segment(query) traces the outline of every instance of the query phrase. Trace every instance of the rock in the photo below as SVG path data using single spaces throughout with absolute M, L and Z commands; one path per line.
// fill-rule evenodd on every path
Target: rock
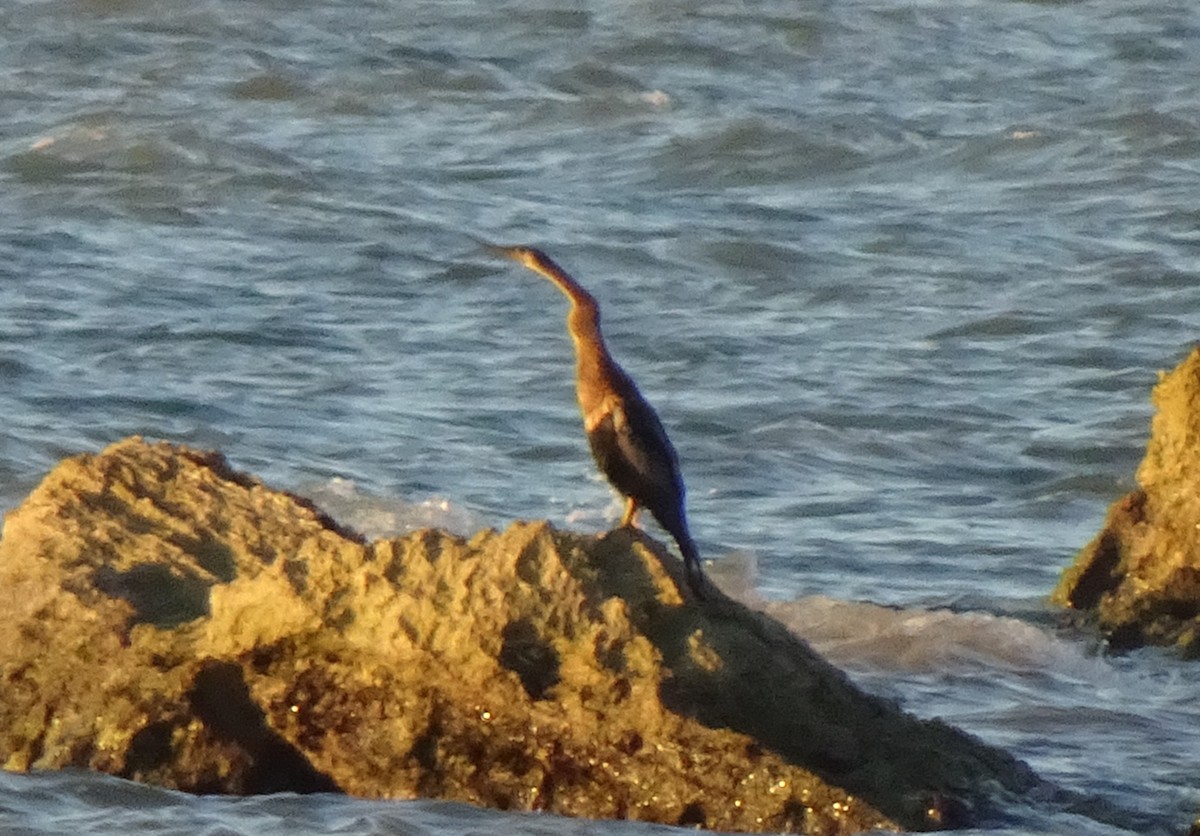
M 1135 476 L 1140 487 L 1115 502 L 1109 510 L 1104 526 L 1064 573 L 1053 597 L 1057 603 L 1082 612 L 1084 620 L 1100 626 L 1113 650 L 1124 650 L 1148 644 L 1174 645 L 1193 658 L 1200 656 L 1200 347 L 1168 374 L 1161 374 L 1151 398 L 1156 409 L 1147 450 Z
M 194 793 L 339 792 L 375 798 L 436 797 L 507 809 L 700 825 L 723 830 L 843 834 L 873 828 L 957 826 L 1039 784 L 1027 766 L 942 723 L 915 720 L 887 701 L 864 694 L 780 625 L 725 598 L 701 604 L 682 596 L 680 563 L 643 535 L 623 530 L 596 537 L 556 531 L 544 523 L 521 523 L 464 540 L 432 529 L 368 545 L 307 502 L 233 471 L 221 456 L 134 438 L 60 464 L 5 522 L 0 552 L 0 760 L 8 770 L 84 767 Z

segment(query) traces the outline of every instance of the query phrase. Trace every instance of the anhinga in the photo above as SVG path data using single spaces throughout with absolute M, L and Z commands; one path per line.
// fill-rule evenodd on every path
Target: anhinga
M 606 478 L 627 500 L 621 526 L 633 526 L 637 512 L 644 507 L 675 540 L 682 554 L 688 583 L 697 597 L 706 598 L 706 586 L 698 551 L 688 531 L 685 506 L 685 490 L 676 453 L 655 411 L 641 394 L 629 375 L 610 357 L 600 327 L 600 311 L 595 299 L 542 251 L 527 246 L 486 246 L 490 251 L 507 256 L 553 282 L 572 302 L 566 322 L 576 351 L 577 395 L 586 433 L 594 458 Z

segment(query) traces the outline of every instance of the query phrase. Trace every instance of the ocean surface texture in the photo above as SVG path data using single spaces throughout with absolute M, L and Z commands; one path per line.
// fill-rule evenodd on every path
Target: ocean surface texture
M 719 582 L 767 606 L 863 683 L 923 717 L 940 716 L 1026 759 L 1044 776 L 1127 812 L 1110 825 L 1053 809 L 994 823 L 990 835 L 1176 833 L 1200 812 L 1200 670 L 1157 650 L 1110 658 L 1087 637 L 1062 629 L 1044 599 L 1114 498 L 1128 490 L 1148 432 L 1150 387 L 1197 339 L 1200 315 L 1200 6 L 1191 0 L 616 2 L 327 0 L 6 0 L 0 13 L 0 508 L 12 508 L 60 458 L 136 433 L 217 449 L 276 486 L 320 496 L 342 518 L 376 535 L 431 523 L 465 530 L 529 517 L 590 531 L 613 525 L 621 508 L 594 471 L 576 412 L 564 299 L 538 276 L 483 253 L 478 240 L 542 245 L 600 298 L 611 347 L 661 413 L 684 462 L 694 533 Z M 629 836 L 670 829 L 495 813 L 435 802 L 387 803 L 328 797 L 192 798 L 91 774 L 0 775 L 0 831 L 30 834 L 519 834 Z

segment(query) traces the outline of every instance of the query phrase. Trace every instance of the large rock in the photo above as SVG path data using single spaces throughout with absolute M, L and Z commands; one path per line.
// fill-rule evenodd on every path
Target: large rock
M 1200 656 L 1200 349 L 1195 350 L 1172 372 L 1162 375 L 1151 396 L 1156 409 L 1146 454 L 1136 473 L 1139 488 L 1116 501 L 1110 508 L 1102 530 L 1081 552 L 1062 578 L 1053 596 L 1056 602 L 1084 613 L 1084 620 L 1098 625 L 1114 649 L 1121 650 L 1148 644 L 1176 645 L 1188 656 Z
M 917 721 L 883 700 L 865 695 L 777 623 L 724 598 L 700 604 L 680 594 L 680 564 L 645 537 L 625 530 L 592 538 L 556 531 L 543 523 L 519 523 L 502 533 L 483 531 L 467 541 L 433 530 L 367 545 L 310 504 L 233 471 L 219 455 L 130 438 L 97 455 L 67 459 L 6 519 L 0 550 L 0 761 L 10 770 L 84 767 L 193 792 L 339 791 L 380 798 L 438 797 L 509 809 L 697 824 L 727 830 L 850 833 L 876 826 L 918 828 L 966 823 L 980 806 L 1016 796 L 1039 783 L 1023 764 L 941 723 Z

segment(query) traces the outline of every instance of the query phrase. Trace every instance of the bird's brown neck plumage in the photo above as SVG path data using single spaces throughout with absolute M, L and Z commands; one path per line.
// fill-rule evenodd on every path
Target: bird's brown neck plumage
M 580 404 L 586 418 L 591 411 L 599 406 L 598 393 L 603 389 L 611 386 L 612 378 L 620 372 L 606 347 L 600 325 L 600 312 L 596 299 L 546 255 L 537 252 L 527 265 L 556 285 L 572 303 L 567 318 L 567 326 L 575 347 L 577 363 L 577 382 Z

